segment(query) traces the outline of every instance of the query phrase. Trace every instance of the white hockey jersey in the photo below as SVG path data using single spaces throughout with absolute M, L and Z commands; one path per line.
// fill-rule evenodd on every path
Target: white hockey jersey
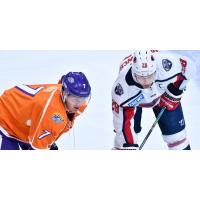
M 115 132 L 117 133 L 118 137 L 116 137 L 115 146 L 118 147 L 122 146 L 124 143 L 133 144 L 137 144 L 137 137 L 135 137 L 135 133 L 133 131 L 133 121 L 135 109 L 138 106 L 142 107 L 151 108 L 158 104 L 161 96 L 165 91 L 167 87 L 170 83 L 177 84 L 180 90 L 184 90 L 186 86 L 188 81 L 195 75 L 195 64 L 187 57 L 178 55 L 165 51 L 161 52 L 155 52 L 154 54 L 155 60 L 157 64 L 157 71 L 156 78 L 154 82 L 150 88 L 145 89 L 139 84 L 135 81 L 132 75 L 131 68 L 133 64 L 133 55 L 130 55 L 123 60 L 120 66 L 120 71 L 116 81 L 115 82 L 112 89 L 112 100 L 113 120 Z

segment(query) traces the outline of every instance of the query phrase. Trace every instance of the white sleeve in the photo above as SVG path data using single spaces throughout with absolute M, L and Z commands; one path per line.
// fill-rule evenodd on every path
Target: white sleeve
M 125 108 L 121 107 L 113 100 L 112 104 L 113 116 L 113 120 L 114 130 L 116 134 L 115 136 L 114 145 L 116 148 L 120 148 L 123 147 L 123 144 L 137 144 L 137 136 L 134 132 L 133 127 L 133 120 L 135 109 L 136 108 Z
M 182 69 L 182 73 L 186 79 L 186 80 L 183 81 L 179 88 L 180 90 L 184 90 L 186 87 L 190 79 L 195 78 L 196 74 L 196 64 L 189 58 L 185 56 L 180 56 L 180 60 Z
M 182 72 L 184 76 L 185 76 L 187 80 L 189 80 L 193 78 L 195 78 L 196 74 L 196 64 L 189 58 L 185 56 L 181 56 L 180 59 L 180 60 L 183 59 L 181 60 L 186 61 L 186 66 L 184 66 L 184 62 L 183 61 L 182 68 Z

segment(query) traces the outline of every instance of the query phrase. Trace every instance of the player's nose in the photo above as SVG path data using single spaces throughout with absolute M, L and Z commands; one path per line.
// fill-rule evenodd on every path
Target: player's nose
M 81 103 L 80 102 L 76 102 L 74 105 L 75 108 L 79 108 L 81 105 Z

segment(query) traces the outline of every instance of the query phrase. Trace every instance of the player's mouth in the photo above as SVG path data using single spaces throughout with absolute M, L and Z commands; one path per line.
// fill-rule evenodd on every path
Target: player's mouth
M 151 84 L 147 84 L 149 85 L 143 85 L 143 87 L 144 89 L 152 87 L 151 86 Z

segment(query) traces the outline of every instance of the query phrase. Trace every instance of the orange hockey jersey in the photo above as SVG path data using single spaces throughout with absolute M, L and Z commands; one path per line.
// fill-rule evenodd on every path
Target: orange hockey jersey
M 75 114 L 75 115 L 71 122 L 66 112 L 66 110 L 61 98 L 61 84 L 46 84 L 42 85 L 20 85 L 5 91 L 0 98 L 0 128 L 4 134 L 7 134 L 7 136 L 12 137 L 18 140 L 23 142 L 28 143 L 35 149 L 49 149 L 52 144 L 64 133 L 68 131 L 73 126 L 74 120 L 79 114 L 83 112 L 87 105 L 83 105 Z

